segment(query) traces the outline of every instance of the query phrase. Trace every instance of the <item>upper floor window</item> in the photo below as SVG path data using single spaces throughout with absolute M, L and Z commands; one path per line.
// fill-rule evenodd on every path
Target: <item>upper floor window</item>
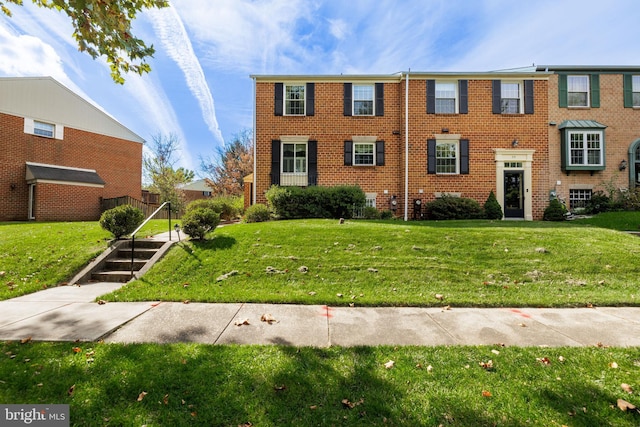
M 568 104 L 569 107 L 585 107 L 589 106 L 589 76 L 567 76 Z
M 558 74 L 558 86 L 559 106 L 562 107 L 587 108 L 585 107 L 596 108 L 600 107 L 600 93 L 599 74 L 586 74 L 578 75 Z
M 36 135 L 52 138 L 55 136 L 55 125 L 48 123 L 40 122 L 38 121 L 34 121 L 34 126 L 33 133 Z
M 305 85 L 285 85 L 285 115 L 305 115 Z
M 623 77 L 624 89 L 624 108 L 636 108 L 640 107 L 640 75 L 625 74 Z
M 360 84 L 344 83 L 344 116 L 384 116 L 384 83 L 366 84 Z
M 353 115 L 374 115 L 374 87 L 371 85 L 353 85 Z
M 427 114 L 468 114 L 468 80 L 447 81 L 426 80 L 427 102 Z
M 497 114 L 530 114 L 534 113 L 534 80 L 514 81 L 510 81 L 494 80 L 492 84 L 492 113 Z
M 315 87 L 315 83 L 309 83 L 304 84 L 298 83 L 275 83 L 274 108 L 274 116 L 281 116 L 285 115 L 290 116 L 314 116 L 315 108 L 314 109 Z

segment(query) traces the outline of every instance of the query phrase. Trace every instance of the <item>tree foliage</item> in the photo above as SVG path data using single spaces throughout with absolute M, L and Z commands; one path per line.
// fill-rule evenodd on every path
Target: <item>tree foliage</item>
M 132 34 L 131 25 L 138 12 L 147 8 L 161 8 L 170 6 L 168 0 L 32 0 L 37 6 L 52 9 L 66 13 L 71 20 L 74 29 L 73 36 L 76 41 L 81 52 L 86 52 L 95 59 L 100 56 L 104 56 L 111 69 L 111 76 L 114 81 L 120 84 L 124 83 L 123 73 L 134 72 L 141 75 L 150 71 L 150 67 L 146 59 L 153 56 L 155 52 L 153 45 L 147 46 L 144 41 Z M 0 9 L 7 16 L 12 16 L 11 11 L 5 4 L 22 5 L 23 0 L 0 0 Z
M 245 177 L 253 172 L 253 134 L 251 130 L 245 129 L 234 136 L 232 141 L 217 149 L 216 155 L 216 159 L 206 158 L 201 158 L 201 170 L 208 178 L 206 179 L 207 183 L 212 189 L 214 194 L 239 196 L 243 194 L 244 177 Z
M 160 202 L 171 202 L 172 208 L 177 211 L 184 207 L 184 199 L 183 192 L 179 189 L 179 185 L 188 183 L 193 180 L 195 175 L 193 171 L 182 168 L 174 169 L 177 160 L 177 153 L 179 146 L 179 139 L 175 134 L 163 135 L 158 134 L 152 137 L 152 141 L 149 147 L 149 153 L 145 153 L 143 157 L 143 168 L 145 177 L 149 182 L 148 188 L 149 190 L 160 194 Z

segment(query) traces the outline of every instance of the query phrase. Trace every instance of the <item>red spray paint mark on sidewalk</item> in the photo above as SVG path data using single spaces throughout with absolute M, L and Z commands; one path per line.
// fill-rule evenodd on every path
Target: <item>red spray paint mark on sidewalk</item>
M 320 315 L 324 317 L 330 318 L 334 316 L 329 312 L 333 309 L 330 307 L 326 306 L 322 306 L 322 309 L 323 311 Z
M 527 318 L 531 318 L 531 315 L 524 313 L 519 310 L 515 309 L 511 309 L 510 311 L 522 317 Z

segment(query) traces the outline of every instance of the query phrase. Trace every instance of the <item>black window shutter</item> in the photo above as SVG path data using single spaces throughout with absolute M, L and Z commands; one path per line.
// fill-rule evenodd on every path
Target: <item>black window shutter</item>
M 426 80 L 426 102 L 427 114 L 435 114 L 435 80 Z
M 428 153 L 427 154 L 428 159 L 427 166 L 427 172 L 430 174 L 436 174 L 436 139 L 428 139 L 427 148 Z
M 280 185 L 280 168 L 281 148 L 281 144 L 280 140 L 272 140 L 271 173 L 271 185 Z
M 317 140 L 309 140 L 307 144 L 308 176 L 308 185 L 310 186 L 317 185 Z
M 384 166 L 385 162 L 384 153 L 385 155 L 385 142 L 381 140 L 382 141 L 376 141 L 376 166 Z
M 384 116 L 384 83 L 375 83 L 375 116 Z
M 347 166 L 352 166 L 353 162 L 353 142 L 351 141 L 344 141 L 344 165 Z
M 524 114 L 534 114 L 534 80 L 524 80 Z
M 468 80 L 459 80 L 459 114 L 468 114 Z
M 352 84 L 350 83 L 344 83 L 344 116 L 352 116 Z
M 501 114 L 501 80 L 492 80 L 492 110 L 493 114 Z
M 469 174 L 469 139 L 461 139 L 459 144 L 460 148 L 460 174 Z
M 275 83 L 275 91 L 274 95 L 275 101 L 275 106 L 274 115 L 277 116 L 282 116 L 283 114 L 283 83 Z
M 623 75 L 623 92 L 624 108 L 632 108 L 633 106 L 632 78 L 632 74 L 627 73 Z
M 600 93 L 599 74 L 590 74 L 590 88 L 591 108 L 600 108 Z
M 315 84 L 313 83 L 307 83 L 306 86 L 306 115 L 309 116 L 314 116 L 315 112 L 314 106 L 315 92 Z

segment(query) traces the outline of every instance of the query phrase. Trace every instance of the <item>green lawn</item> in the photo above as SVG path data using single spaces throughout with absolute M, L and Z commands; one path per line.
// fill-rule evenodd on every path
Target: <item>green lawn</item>
M 11 298 L 61 284 L 69 280 L 95 257 L 107 249 L 111 234 L 102 229 L 97 222 L 54 222 L 50 223 L 34 222 L 0 223 L 0 300 Z M 143 237 L 161 232 L 168 231 L 168 220 L 151 220 L 141 231 L 138 237 Z
M 617 409 L 617 398 L 639 405 L 636 392 L 630 394 L 622 388 L 625 383 L 635 390 L 640 389 L 640 350 L 607 348 L 419 347 L 297 348 L 274 346 L 220 346 L 189 344 L 169 345 L 132 345 L 85 343 L 0 343 L 0 403 L 69 403 L 72 425 L 263 426 L 405 425 L 410 426 L 638 426 L 640 415 Z M 395 362 L 389 370 L 384 365 L 390 361 Z
M 256 302 L 376 306 L 437 306 L 441 305 L 486 307 L 521 306 L 568 307 L 595 305 L 637 305 L 640 301 L 638 285 L 640 281 L 640 240 L 633 235 L 574 221 L 565 223 L 488 221 L 403 222 L 399 221 L 351 221 L 341 224 L 334 220 L 297 220 L 250 224 L 238 224 L 217 229 L 205 242 L 183 242 L 177 246 L 145 276 L 102 299 L 117 301 L 156 300 L 206 302 Z

